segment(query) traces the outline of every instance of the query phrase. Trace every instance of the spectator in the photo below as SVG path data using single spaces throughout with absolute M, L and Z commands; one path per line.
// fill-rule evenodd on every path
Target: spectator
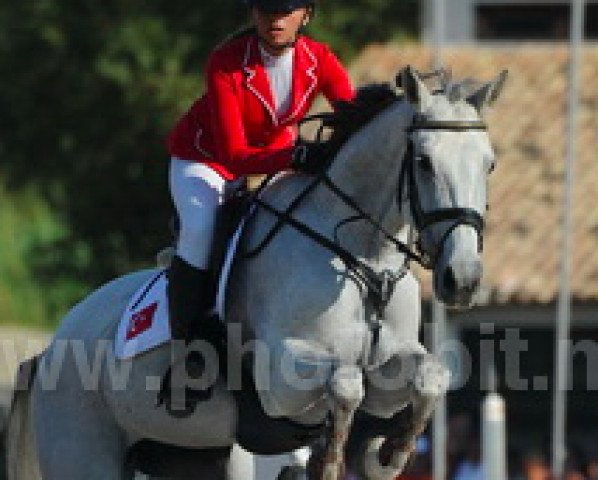
M 586 470 L 587 476 L 587 480 L 598 480 L 598 453 L 594 455 L 591 455 L 588 461 Z
M 465 455 L 460 464 L 458 464 L 454 477 L 454 480 L 484 480 L 485 476 L 484 475 L 481 457 L 480 438 L 479 434 L 477 434 L 472 436 L 468 442 Z
M 520 451 L 515 448 L 511 447 L 508 449 L 507 460 L 507 472 L 509 480 L 526 480 L 523 474 L 522 456 Z
M 582 448 L 578 445 L 569 447 L 565 468 L 564 480 L 586 480 L 585 473 L 587 469 L 587 461 L 586 456 Z
M 468 446 L 476 428 L 477 420 L 471 413 L 462 412 L 452 416 L 448 422 L 448 433 L 447 437 L 452 440 L 447 443 L 448 467 L 448 473 L 447 478 L 454 479 L 457 473 L 457 470 L 465 460 L 468 453 Z
M 549 466 L 544 455 L 539 452 L 532 452 L 527 455 L 523 463 L 523 468 L 524 478 L 527 480 L 550 480 L 551 476 Z

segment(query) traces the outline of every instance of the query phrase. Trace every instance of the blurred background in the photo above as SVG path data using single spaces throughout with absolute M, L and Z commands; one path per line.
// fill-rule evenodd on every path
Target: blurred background
M 442 62 L 457 76 L 489 80 L 506 67 L 511 73 L 506 89 L 487 119 L 499 162 L 491 181 L 491 196 L 485 252 L 485 277 L 476 308 L 467 312 L 445 312 L 430 300 L 430 279 L 422 275 L 426 321 L 442 318 L 442 339 L 461 342 L 469 352 L 472 371 L 462 383 L 467 363 L 459 353 L 447 357 L 457 381 L 446 402 L 441 438 L 451 439 L 441 456 L 449 461 L 440 477 L 461 480 L 484 478 L 480 471 L 481 405 L 489 389 L 498 391 L 506 401 L 509 478 L 540 480 L 548 478 L 554 417 L 552 396 L 557 304 L 571 301 L 571 338 L 579 348 L 571 364 L 571 386 L 567 403 L 567 479 L 598 479 L 598 404 L 592 370 L 598 363 L 598 189 L 598 0 L 585 1 L 584 44 L 580 52 L 575 168 L 571 200 L 572 235 L 570 288 L 564 298 L 560 280 L 563 210 L 566 183 L 571 6 L 570 1 L 498 0 L 449 0 L 441 4 L 434 0 L 322 0 L 308 34 L 330 44 L 348 67 L 356 84 L 392 80 L 400 67 L 411 64 L 426 72 Z M 168 224 L 173 211 L 167 188 L 167 157 L 163 139 L 178 117 L 203 90 L 203 69 L 209 50 L 247 21 L 238 0 L 167 1 L 89 0 L 24 0 L 0 3 L 0 327 L 0 340 L 18 338 L 20 356 L 33 339 L 41 345 L 69 307 L 107 280 L 131 270 L 155 265 L 155 254 L 171 241 Z M 521 377 L 529 382 L 526 388 L 514 388 L 508 381 L 509 364 L 501 344 L 514 327 L 527 345 L 521 355 Z M 418 456 L 406 478 L 432 478 L 435 442 L 433 429 L 420 441 Z M 0 366 L 0 383 L 10 385 L 16 359 L 5 355 Z M 489 342 L 481 349 L 480 338 Z

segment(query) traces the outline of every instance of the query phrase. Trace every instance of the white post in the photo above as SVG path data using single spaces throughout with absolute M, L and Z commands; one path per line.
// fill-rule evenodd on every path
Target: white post
M 447 480 L 447 451 L 446 447 L 447 433 L 447 407 L 444 395 L 439 401 L 434 414 L 433 433 L 433 480 Z M 432 312 L 434 331 L 434 336 L 432 353 L 439 356 L 442 351 L 442 347 L 446 337 L 446 311 L 443 305 L 434 297 L 432 301 Z
M 448 472 L 447 465 L 447 451 L 446 447 L 447 433 L 447 410 L 446 399 L 443 397 L 439 402 L 434 414 L 433 435 L 433 476 L 434 480 L 446 480 Z M 439 70 L 443 65 L 443 51 L 445 40 L 445 31 L 446 5 L 445 0 L 433 0 L 434 48 L 434 68 Z M 444 306 L 433 296 L 432 303 L 432 317 L 435 329 L 433 354 L 439 354 L 446 337 L 446 312 Z
M 561 259 L 560 287 L 556 339 L 554 400 L 552 462 L 552 470 L 555 479 L 559 480 L 563 477 L 566 452 L 567 387 L 569 382 L 568 373 L 570 328 L 571 318 L 571 299 L 570 284 L 571 266 L 570 255 L 572 244 L 572 231 L 573 223 L 572 212 L 574 177 L 575 170 L 578 111 L 578 89 L 579 77 L 580 49 L 583 39 L 585 0 L 571 0 L 571 50 L 569 72 L 569 89 L 568 102 L 569 106 L 568 139 L 566 166 L 565 191 L 563 209 L 563 235 Z
M 443 66 L 442 54 L 446 37 L 446 27 L 445 23 L 446 15 L 446 0 L 434 0 L 433 3 L 434 45 L 434 68 L 437 69 Z
M 505 403 L 502 397 L 496 393 L 489 393 L 483 404 L 482 411 L 483 425 L 482 452 L 483 456 L 484 476 L 485 480 L 507 480 L 506 435 L 506 426 Z

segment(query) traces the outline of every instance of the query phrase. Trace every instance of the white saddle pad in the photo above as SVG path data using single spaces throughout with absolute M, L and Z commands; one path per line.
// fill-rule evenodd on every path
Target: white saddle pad
M 164 269 L 155 275 L 147 282 L 133 295 L 122 316 L 117 330 L 115 342 L 115 356 L 121 360 L 128 359 L 157 347 L 171 340 L 168 303 L 166 294 L 168 281 Z M 220 318 L 224 318 L 225 313 L 224 309 L 226 288 L 236 251 L 247 219 L 251 213 L 241 222 L 237 230 L 231 239 L 219 280 L 216 301 L 216 312 Z

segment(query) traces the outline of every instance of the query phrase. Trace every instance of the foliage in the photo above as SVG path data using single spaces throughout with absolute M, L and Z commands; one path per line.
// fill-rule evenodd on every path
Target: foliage
M 0 175 L 13 190 L 35 192 L 33 203 L 48 205 L 47 216 L 62 227 L 58 235 L 40 236 L 31 260 L 22 266 L 41 288 L 56 289 L 57 277 L 87 289 L 114 276 L 153 262 L 155 252 L 170 241 L 167 225 L 173 209 L 167 191 L 167 161 L 163 138 L 178 117 L 202 91 L 201 71 L 208 53 L 218 42 L 243 24 L 247 15 L 239 0 L 218 1 L 160 0 L 23 0 L 0 3 Z M 368 41 L 385 41 L 401 32 L 414 33 L 417 1 L 359 0 L 350 3 L 337 0 L 322 0 L 310 32 L 317 38 L 329 42 L 346 60 Z M 60 310 L 60 297 L 65 305 L 79 289 L 67 287 L 69 294 L 59 294 L 52 308 Z
M 66 270 L 48 278 L 41 278 L 42 270 L 37 268 L 41 264 L 47 263 L 48 259 L 43 259 L 44 246 L 64 238 L 67 230 L 50 211 L 47 205 L 31 187 L 17 193 L 9 193 L 0 185 L 0 265 L 0 324 L 18 323 L 47 328 L 56 323 L 65 306 L 73 303 L 85 293 L 85 286 Z M 77 251 L 72 251 L 73 261 L 85 259 L 88 249 L 81 243 Z
M 328 43 L 346 60 L 356 54 L 366 44 L 376 42 L 385 42 L 396 37 L 403 38 L 413 38 L 417 35 L 419 12 L 419 2 L 415 0 L 354 0 L 350 2 L 335 0 L 323 0 L 319 2 L 318 12 L 311 28 L 317 38 Z

